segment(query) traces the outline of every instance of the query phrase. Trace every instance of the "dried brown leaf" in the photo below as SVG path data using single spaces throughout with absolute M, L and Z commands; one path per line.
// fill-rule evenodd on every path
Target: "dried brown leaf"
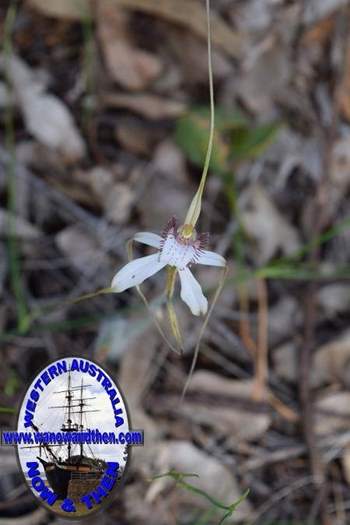
M 317 401 L 315 405 L 316 414 L 315 427 L 316 434 L 319 436 L 328 435 L 338 432 L 348 430 L 350 413 L 350 392 L 346 391 L 342 391 L 338 392 L 333 392 L 325 394 L 322 398 Z
M 109 72 L 113 79 L 124 87 L 131 90 L 140 90 L 144 89 L 153 81 L 158 77 L 162 69 L 162 64 L 156 55 L 144 50 L 137 48 L 131 40 L 128 28 L 128 18 L 127 14 L 121 11 L 116 3 L 105 0 L 100 0 L 97 5 L 98 32 L 104 54 L 105 59 Z
M 312 373 L 313 385 L 318 386 L 327 382 L 338 382 L 340 381 L 350 386 L 350 330 L 347 330 L 337 338 L 321 346 L 317 351 L 315 355 Z
M 159 446 L 156 465 L 157 473 L 162 473 L 173 469 L 178 472 L 195 473 L 198 477 L 188 478 L 186 481 L 204 491 L 211 496 L 227 504 L 231 504 L 242 495 L 234 475 L 219 460 L 196 447 L 191 442 L 176 440 L 165 442 Z M 176 492 L 176 518 L 181 521 L 181 515 L 187 514 L 187 518 L 192 508 L 209 508 L 207 500 L 191 493 L 183 490 Z M 152 484 L 146 497 L 147 501 L 153 501 L 165 489 L 172 483 L 168 478 L 160 478 Z M 240 504 L 232 517 L 228 518 L 227 523 L 230 523 L 246 519 L 250 511 L 249 501 L 245 500 Z
M 77 225 L 72 225 L 61 231 L 56 237 L 56 242 L 61 251 L 67 256 L 73 266 L 83 274 L 89 277 L 94 276 L 100 269 L 102 272 L 102 264 L 105 264 L 105 255 L 99 248 L 97 241 L 90 236 Z
M 27 4 L 47 16 L 57 18 L 61 18 L 73 21 L 80 20 L 91 15 L 90 1 L 86 0 L 27 0 Z
M 279 211 L 263 187 L 259 185 L 254 185 L 243 192 L 240 198 L 241 216 L 241 220 L 246 232 L 254 238 L 257 243 L 257 248 L 255 253 L 257 264 L 265 264 L 277 251 L 279 247 L 284 255 L 289 255 L 294 253 L 301 247 L 299 236 L 297 231 L 286 219 Z
M 108 5 L 134 10 L 139 10 L 186 27 L 205 40 L 207 39 L 207 30 L 206 13 L 204 7 L 198 2 L 194 0 L 161 0 L 107 0 Z M 27 0 L 30 6 L 34 7 L 47 16 L 62 18 L 73 20 L 79 20 L 92 14 L 89 0 Z M 221 47 L 228 55 L 235 58 L 240 54 L 242 47 L 242 37 L 233 31 L 222 19 L 213 12 L 211 14 L 212 22 L 212 37 L 214 45 Z
M 80 133 L 68 108 L 59 98 L 46 92 L 45 87 L 39 83 L 34 73 L 25 62 L 18 57 L 12 56 L 9 63 L 8 74 L 11 83 L 14 89 L 15 96 L 23 114 L 26 126 L 29 132 L 40 142 L 49 148 L 60 152 L 66 162 L 72 162 L 81 159 L 85 154 L 86 149 L 85 144 Z
M 183 412 L 194 421 L 212 426 L 217 431 L 231 436 L 235 442 L 242 440 L 250 440 L 255 439 L 262 435 L 270 425 L 271 417 L 267 412 L 256 410 L 251 412 L 248 408 L 243 410 L 241 406 L 222 401 L 230 398 L 245 401 L 251 401 L 253 395 L 255 383 L 251 380 L 234 380 L 228 379 L 211 372 L 202 370 L 194 373 L 189 389 L 189 396 L 182 408 Z M 211 394 L 215 400 L 215 409 L 204 400 L 200 400 L 200 394 Z M 190 393 L 196 393 L 199 397 L 198 401 L 195 402 L 191 401 Z
M 107 105 L 119 108 L 126 108 L 147 118 L 154 120 L 166 118 L 174 118 L 179 116 L 184 113 L 186 107 L 184 103 L 150 94 L 136 94 L 109 93 L 102 95 L 102 102 Z
M 207 29 L 206 12 L 204 6 L 195 0 L 165 0 L 106 0 L 110 3 L 117 2 L 119 6 L 130 9 L 134 9 L 149 13 L 169 21 L 183 25 L 195 33 L 202 38 L 207 39 Z M 218 16 L 212 10 L 211 15 L 212 37 L 213 44 L 219 46 L 232 57 L 236 58 L 240 53 L 242 49 L 242 37 L 237 34 Z
M 4 236 L 8 235 L 10 226 L 13 230 L 14 235 L 22 239 L 26 239 L 30 240 L 37 239 L 40 235 L 40 231 L 24 219 L 20 217 L 14 215 L 5 210 L 0 209 L 0 235 Z

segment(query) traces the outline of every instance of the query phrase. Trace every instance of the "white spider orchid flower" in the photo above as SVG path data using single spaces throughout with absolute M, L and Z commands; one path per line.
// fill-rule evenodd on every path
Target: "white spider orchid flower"
M 134 235 L 133 240 L 158 249 L 156 253 L 133 260 L 120 269 L 114 277 L 111 286 L 113 292 L 122 292 L 134 286 L 138 286 L 145 280 L 167 266 L 174 268 L 180 277 L 181 287 L 181 298 L 188 306 L 194 315 L 206 314 L 208 307 L 208 303 L 200 285 L 193 275 L 189 268 L 192 264 L 200 264 L 219 267 L 226 267 L 226 261 L 221 255 L 204 249 L 208 239 L 208 234 L 197 235 L 194 229 L 190 224 L 177 228 L 176 221 L 173 217 L 168 223 L 161 236 L 150 232 L 139 232 Z

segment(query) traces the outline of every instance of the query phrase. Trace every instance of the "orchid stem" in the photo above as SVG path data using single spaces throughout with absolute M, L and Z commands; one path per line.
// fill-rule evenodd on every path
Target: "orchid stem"
M 207 46 L 208 50 L 208 65 L 209 83 L 210 105 L 210 124 L 208 145 L 203 170 L 200 182 L 198 189 L 192 201 L 186 216 L 185 224 L 189 224 L 195 227 L 199 217 L 201 209 L 202 197 L 204 190 L 209 169 L 213 146 L 215 121 L 214 92 L 213 82 L 212 59 L 211 31 L 210 16 L 210 0 L 206 0 L 207 22 L 208 42 Z

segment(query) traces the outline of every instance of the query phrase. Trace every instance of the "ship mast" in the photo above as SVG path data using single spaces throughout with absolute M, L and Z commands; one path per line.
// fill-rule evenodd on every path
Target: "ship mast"
M 63 424 L 61 431 L 62 430 L 70 431 L 72 430 L 71 409 L 72 393 L 71 388 L 71 372 L 69 368 L 68 377 L 68 385 L 66 399 L 67 397 L 68 407 L 68 419 L 67 417 L 68 428 Z M 68 460 L 70 459 L 71 455 L 71 443 L 69 440 L 68 447 Z
M 74 414 L 74 408 L 81 405 L 73 404 L 74 399 L 74 395 L 73 393 L 76 389 L 76 387 L 72 387 L 71 376 L 71 370 L 69 367 L 68 373 L 67 386 L 66 390 L 54 392 L 55 393 L 65 393 L 66 403 L 65 405 L 53 406 L 47 408 L 63 408 L 67 409 L 67 419 L 62 423 L 61 431 L 66 432 L 78 431 L 78 425 L 75 423 L 73 423 L 72 414 Z M 69 440 L 67 444 L 68 454 L 67 460 L 69 461 L 71 458 L 72 442 Z
M 80 418 L 80 431 L 84 430 L 83 429 L 83 408 L 84 404 L 83 399 L 83 379 L 81 379 L 80 398 L 80 402 L 79 404 L 80 410 L 79 414 Z M 81 440 L 80 447 L 80 455 L 82 458 L 83 454 L 83 444 Z
M 91 386 L 88 384 L 84 385 L 82 378 L 81 384 L 76 386 L 72 386 L 71 369 L 69 368 L 68 372 L 67 389 L 54 392 L 55 394 L 65 393 L 66 402 L 65 405 L 51 406 L 47 408 L 53 409 L 62 408 L 66 408 L 67 419 L 62 423 L 61 431 L 66 432 L 81 432 L 84 430 L 83 421 L 83 414 L 90 412 L 97 412 L 100 410 L 86 410 L 89 405 L 85 402 L 96 398 L 94 397 L 83 397 L 83 390 Z M 72 444 L 70 439 L 67 444 L 68 454 L 67 461 L 69 462 L 72 456 Z M 83 444 L 80 442 L 80 457 L 83 457 Z M 75 399 L 74 394 L 80 392 L 80 397 Z M 76 414 L 79 418 L 79 423 L 75 422 L 77 418 L 73 416 Z

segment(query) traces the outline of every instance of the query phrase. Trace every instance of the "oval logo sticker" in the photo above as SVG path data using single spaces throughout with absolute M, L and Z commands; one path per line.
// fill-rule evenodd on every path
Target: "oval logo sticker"
M 100 509 L 112 499 L 120 486 L 128 461 L 131 445 L 143 445 L 143 431 L 131 431 L 125 400 L 118 386 L 108 373 L 99 365 L 85 358 L 69 357 L 55 361 L 44 368 L 35 378 L 29 387 L 24 397 L 19 414 L 17 431 L 13 432 L 14 442 L 5 444 L 16 444 L 19 462 L 27 483 L 37 499 L 50 510 L 62 516 L 80 519 Z

